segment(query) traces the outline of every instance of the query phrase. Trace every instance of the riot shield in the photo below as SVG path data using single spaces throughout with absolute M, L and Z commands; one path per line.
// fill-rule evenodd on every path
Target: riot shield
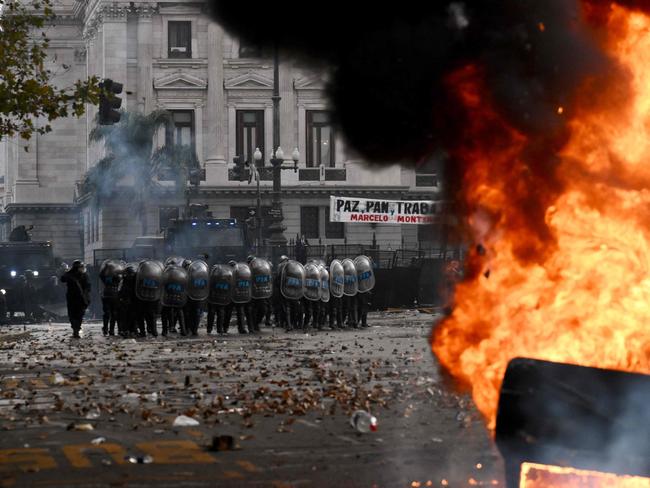
M 126 264 L 121 261 L 113 260 L 106 260 L 101 264 L 99 276 L 106 289 L 117 292 L 122 275 Z
M 357 271 L 358 291 L 360 293 L 366 293 L 372 290 L 375 285 L 375 278 L 373 264 L 370 258 L 364 255 L 355 257 L 354 264 Z
M 187 293 L 189 299 L 197 301 L 203 301 L 207 299 L 209 294 L 209 273 L 210 275 L 208 264 L 201 260 L 196 260 L 191 263 L 188 268 L 188 286 Z
M 150 302 L 160 300 L 162 296 L 162 276 L 164 269 L 162 263 L 150 259 L 139 264 L 136 276 L 136 288 L 135 286 L 136 297 L 141 300 Z
M 305 274 L 305 286 L 304 297 L 308 300 L 312 301 L 316 301 L 320 300 L 320 289 L 321 285 L 320 280 L 320 270 L 318 265 L 314 263 L 311 263 L 304 266 Z
M 208 300 L 211 304 L 224 306 L 230 304 L 232 301 L 231 296 L 233 285 L 233 268 L 229 266 L 219 264 L 214 266 L 213 266 L 210 277 L 210 290 Z
M 187 270 L 179 266 L 170 265 L 165 268 L 163 274 L 163 291 L 161 303 L 164 306 L 179 308 L 183 307 L 187 301 L 187 295 L 188 275 Z
M 342 262 L 344 273 L 344 288 L 343 293 L 347 296 L 355 296 L 358 291 L 358 285 L 357 272 L 354 263 L 351 259 L 344 259 Z
M 329 275 L 330 273 L 330 295 L 336 298 L 341 298 L 344 293 L 344 269 L 341 262 L 335 258 L 330 264 Z
M 171 265 L 176 266 L 182 266 L 184 259 L 183 257 L 177 256 L 170 256 L 165 260 L 164 265 L 167 266 Z
M 242 303 L 246 303 L 250 301 L 252 296 L 251 293 L 251 284 L 252 276 L 250 268 L 247 263 L 238 263 L 234 266 L 233 275 L 233 284 L 232 301 L 237 304 Z
M 266 299 L 271 297 L 273 293 L 272 272 L 271 264 L 267 260 L 260 258 L 253 259 L 249 265 L 252 275 L 252 299 Z
M 330 298 L 330 276 L 328 271 L 325 266 L 320 266 L 320 300 L 323 302 L 329 302 Z
M 288 299 L 298 300 L 303 298 L 305 290 L 305 270 L 302 264 L 296 261 L 287 261 L 282 269 L 280 288 L 281 294 Z

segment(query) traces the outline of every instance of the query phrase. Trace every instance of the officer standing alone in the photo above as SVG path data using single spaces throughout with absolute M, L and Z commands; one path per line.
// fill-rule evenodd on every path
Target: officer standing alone
M 79 333 L 81 329 L 83 317 L 90 302 L 90 295 L 91 287 L 86 270 L 85 266 L 81 261 L 77 260 L 73 262 L 72 268 L 61 277 L 61 282 L 66 283 L 67 287 L 66 297 L 67 305 L 68 315 L 73 331 L 73 338 L 80 338 Z

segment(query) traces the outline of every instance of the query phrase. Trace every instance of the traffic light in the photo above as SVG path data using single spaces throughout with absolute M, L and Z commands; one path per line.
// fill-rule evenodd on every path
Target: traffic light
M 119 122 L 121 115 L 118 110 L 121 106 L 123 100 L 115 95 L 122 93 L 123 85 L 110 79 L 104 79 L 99 85 L 100 89 L 99 114 L 99 125 L 111 125 Z

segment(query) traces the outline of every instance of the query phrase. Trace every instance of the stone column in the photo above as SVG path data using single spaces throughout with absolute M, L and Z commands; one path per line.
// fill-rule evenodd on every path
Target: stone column
M 103 78 L 109 78 L 124 85 L 124 91 L 119 95 L 122 99 L 122 108 L 127 110 L 127 98 L 124 92 L 128 89 L 126 85 L 127 79 L 127 20 L 128 6 L 119 4 L 106 5 L 103 10 L 103 60 Z
M 206 111 L 207 119 L 206 150 L 206 161 L 205 165 L 206 171 L 206 185 L 227 184 L 228 176 L 226 154 L 227 139 L 226 108 L 223 84 L 224 80 L 223 55 L 223 29 L 217 24 L 209 21 L 207 38 L 208 58 L 208 69 L 207 102 Z
M 295 99 L 293 85 L 293 62 L 291 58 L 280 52 L 280 70 L 279 75 L 280 83 L 280 144 L 283 150 L 285 156 L 285 160 L 291 160 L 292 153 L 297 144 L 295 132 Z M 300 158 L 303 159 L 303 154 Z
M 153 37 L 152 20 L 152 16 L 155 10 L 152 5 L 142 4 L 134 10 L 138 16 L 137 31 L 137 40 L 138 44 L 137 57 L 138 66 L 137 103 L 137 110 L 146 114 L 150 112 L 154 106 L 152 82 Z

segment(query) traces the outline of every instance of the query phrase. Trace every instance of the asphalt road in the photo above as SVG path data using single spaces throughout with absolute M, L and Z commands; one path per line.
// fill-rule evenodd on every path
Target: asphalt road
M 370 314 L 370 329 L 302 334 L 264 328 L 261 335 L 208 336 L 203 328 L 197 338 L 176 337 L 135 339 L 103 338 L 100 324 L 85 325 L 82 339 L 74 341 L 66 323 L 0 327 L 0 486 L 103 486 L 338 487 L 503 486 L 501 461 L 480 418 L 468 397 L 453 392 L 442 379 L 426 342 L 434 317 L 414 311 Z M 350 413 L 359 408 L 370 410 L 378 419 L 378 432 L 359 434 L 349 424 Z M 180 414 L 196 420 L 197 426 L 173 426 Z

